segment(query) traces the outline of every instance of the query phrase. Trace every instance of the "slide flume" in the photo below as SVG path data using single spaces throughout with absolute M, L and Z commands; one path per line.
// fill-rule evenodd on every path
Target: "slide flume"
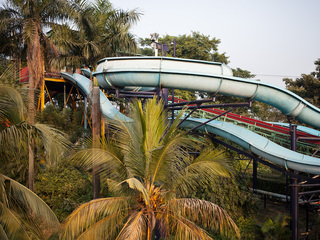
M 294 118 L 301 122 L 318 129 L 320 128 L 320 109 L 314 106 L 297 95 L 285 89 L 280 88 L 273 85 L 254 80 L 238 78 L 232 76 L 232 70 L 226 65 L 219 63 L 164 57 L 123 57 L 119 58 L 107 58 L 99 61 L 95 75 L 101 87 L 106 88 L 119 87 L 119 88 L 131 86 L 140 87 L 159 87 L 198 91 L 210 92 L 216 94 L 245 98 L 262 102 L 272 106 L 280 110 L 284 114 Z
M 320 174 L 320 159 L 294 152 L 276 144 L 265 138 L 257 134 L 243 128 L 228 123 L 216 121 L 213 121 L 199 128 L 199 130 L 204 130 L 228 139 L 238 144 L 244 148 L 272 162 L 285 167 L 303 172 L 315 174 Z M 127 122 L 131 122 L 131 119 L 122 114 L 117 110 L 114 107 L 109 101 L 102 91 L 100 93 L 101 101 L 101 111 L 109 120 L 118 120 Z M 61 76 L 80 88 L 84 94 L 90 97 L 90 93 L 92 86 L 92 82 L 84 76 L 77 74 L 72 75 L 65 73 L 61 73 Z M 200 124 L 208 119 L 189 119 L 181 125 L 186 128 L 191 128 Z

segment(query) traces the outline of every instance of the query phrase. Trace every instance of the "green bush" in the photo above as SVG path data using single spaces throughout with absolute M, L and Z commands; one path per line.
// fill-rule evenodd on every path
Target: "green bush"
M 258 200 L 257 196 L 243 189 L 239 182 L 236 178 L 224 178 L 222 177 L 217 179 L 215 184 L 211 186 L 204 186 L 200 189 L 193 193 L 193 197 L 210 201 L 218 205 L 227 211 L 233 218 L 237 218 L 243 216 L 247 217 L 252 215 L 256 212 L 258 205 L 257 206 Z
M 51 167 L 46 169 L 42 172 L 37 175 L 35 186 L 35 191 L 51 208 L 55 213 L 60 221 L 62 221 L 78 206 L 83 203 L 90 201 L 92 198 L 92 182 L 91 175 L 85 172 L 79 170 L 65 161 L 57 166 Z
M 250 240 L 264 239 L 264 235 L 260 227 L 253 218 L 246 218 L 240 217 L 237 221 L 236 223 L 240 230 L 241 234 L 241 239 Z
M 81 124 L 83 116 L 83 113 L 79 109 L 74 111 L 70 108 L 65 108 L 67 109 L 62 110 L 55 108 L 51 105 L 45 107 L 41 114 L 40 119 L 41 117 L 41 123 L 44 123 L 53 126 L 58 129 L 62 130 L 64 132 L 69 135 L 69 140 L 74 143 L 79 140 L 79 138 L 83 137 L 83 136 L 86 131 Z

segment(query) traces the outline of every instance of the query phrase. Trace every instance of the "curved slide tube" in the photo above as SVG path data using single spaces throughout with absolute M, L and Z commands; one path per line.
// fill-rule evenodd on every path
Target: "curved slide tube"
M 108 119 L 115 120 L 119 120 L 124 122 L 128 122 L 132 121 L 132 120 L 119 112 L 110 102 L 103 92 L 100 89 L 100 108 L 104 116 L 105 115 Z M 82 75 L 76 73 L 72 75 L 67 73 L 62 73 L 59 74 L 66 80 L 67 80 L 80 89 L 84 94 L 90 98 L 91 98 L 91 94 L 92 86 L 93 84 L 91 80 Z
M 297 130 L 316 136 L 320 137 L 320 131 L 307 127 L 303 126 L 297 126 Z M 289 123 L 273 122 L 268 122 L 275 125 L 286 127 L 289 128 L 290 126 L 290 124 Z
M 207 131 L 228 139 L 238 144 L 244 148 L 272 162 L 285 167 L 308 173 L 316 174 L 320 174 L 320 159 L 294 152 L 276 144 L 265 138 L 257 134 L 238 126 L 223 122 L 217 121 L 213 121 L 199 128 L 199 130 Z M 102 113 L 110 120 L 118 120 L 127 122 L 131 122 L 131 119 L 118 112 L 101 91 L 100 93 L 101 109 Z M 92 86 L 92 82 L 84 76 L 77 74 L 72 75 L 64 73 L 61 73 L 62 77 L 69 81 L 80 88 L 84 94 L 90 96 L 90 90 Z M 188 128 L 192 128 L 208 120 L 206 119 L 189 119 L 182 124 L 181 127 Z
M 224 95 L 244 98 L 259 101 L 268 104 L 281 110 L 283 114 L 296 118 L 299 121 L 316 128 L 320 128 L 320 110 L 297 95 L 285 89 L 280 88 L 273 85 L 253 80 L 233 77 L 231 69 L 226 65 L 219 63 L 182 59 L 162 57 L 123 57 L 119 58 L 107 58 L 99 61 L 97 69 L 94 75 L 96 76 L 99 83 L 103 88 L 122 87 L 130 86 L 139 87 L 161 87 L 197 91 L 201 91 Z

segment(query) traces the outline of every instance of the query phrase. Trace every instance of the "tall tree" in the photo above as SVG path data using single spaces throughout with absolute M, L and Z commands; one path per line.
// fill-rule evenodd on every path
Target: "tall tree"
M 161 105 L 155 97 L 146 103 L 143 109 L 140 101 L 136 101 L 132 104 L 130 117 L 134 120 L 130 123 L 112 122 L 113 137 L 107 140 L 102 140 L 100 149 L 89 149 L 78 152 L 74 158 L 81 162 L 84 167 L 92 168 L 92 161 L 96 161 L 100 167 L 102 176 L 107 179 L 111 190 L 114 197 L 97 199 L 82 205 L 72 213 L 66 221 L 63 239 L 151 239 L 155 233 L 159 237 L 174 237 L 178 239 L 212 239 L 206 230 L 217 231 L 228 236 L 239 236 L 239 231 L 235 224 L 225 211 L 215 204 L 204 200 L 188 198 L 194 190 L 212 182 L 216 176 L 231 176 L 225 158 L 217 156 L 216 152 L 211 149 L 203 149 L 200 141 L 192 140 L 177 130 L 183 111 L 171 126 Z M 198 158 L 191 158 L 187 151 L 191 149 L 203 150 Z
M 29 83 L 28 106 L 28 121 L 31 125 L 35 123 L 35 89 L 44 85 L 44 51 L 52 53 L 56 52 L 55 48 L 44 32 L 45 28 L 51 27 L 59 21 L 63 20 L 67 17 L 68 9 L 69 9 L 67 0 L 8 0 L 4 6 L 0 10 L 0 26 L 2 30 L 8 29 L 8 26 L 14 26 L 14 34 L 19 35 L 19 38 L 22 39 L 26 47 L 27 62 L 29 69 Z M 34 152 L 33 154 L 34 139 L 30 138 L 29 146 L 29 161 L 30 189 L 33 190 L 34 168 Z
M 52 30 L 51 38 L 62 51 L 62 55 L 57 60 L 57 64 L 66 64 L 74 70 L 84 65 L 89 66 L 95 66 L 98 60 L 108 56 L 117 56 L 121 51 L 127 54 L 136 50 L 136 43 L 132 35 L 129 31 L 133 23 L 139 20 L 140 14 L 136 10 L 126 11 L 119 9 L 114 9 L 109 1 L 99 0 L 92 1 L 80 0 L 76 0 L 73 4 L 74 12 L 73 16 L 75 29 L 73 29 L 69 26 L 65 25 Z M 92 99 L 95 100 L 96 106 L 93 117 L 93 139 L 100 139 L 100 112 L 99 87 L 95 86 L 93 89 Z M 98 172 L 95 167 L 93 171 L 94 194 L 94 198 L 99 197 L 100 186 L 99 182 Z M 59 34 L 63 31 L 67 34 Z M 95 145 L 98 144 L 95 140 Z
M 205 35 L 198 32 L 193 31 L 188 35 L 186 34 L 175 37 L 174 36 L 166 35 L 164 37 L 160 37 L 158 41 L 161 45 L 166 43 L 170 46 L 168 51 L 167 56 L 174 56 L 174 49 L 172 45 L 174 39 L 176 39 L 176 52 L 175 56 L 179 58 L 184 58 L 200 60 L 209 61 L 221 62 L 227 64 L 228 62 L 228 57 L 223 52 L 222 54 L 218 52 L 218 45 L 222 42 L 216 38 L 210 38 L 210 36 Z M 151 55 L 151 52 L 148 50 L 151 43 L 150 37 L 145 39 L 140 39 L 140 45 L 142 46 L 141 50 L 143 54 Z M 161 55 L 161 52 L 158 54 Z
M 295 93 L 301 97 L 314 105 L 318 107 L 320 107 L 320 58 L 314 62 L 315 66 L 315 71 L 314 71 L 309 74 L 302 74 L 301 77 L 294 80 L 289 78 L 284 78 L 283 81 L 285 82 L 286 86 L 287 89 Z
M 99 0 L 92 1 L 82 0 L 75 0 L 72 6 L 74 10 L 72 17 L 72 24 L 57 26 L 53 28 L 50 37 L 60 50 L 61 54 L 55 63 L 59 66 L 67 65 L 73 69 L 79 68 L 83 65 L 90 66 L 95 66 L 97 61 L 105 57 L 117 56 L 120 54 L 131 54 L 135 52 L 137 48 L 135 38 L 130 32 L 131 25 L 138 21 L 141 15 L 137 10 L 126 11 L 119 9 L 114 9 L 112 5 L 109 1 Z
M 0 239 L 44 239 L 44 232 L 45 226 L 40 224 L 48 223 L 48 227 L 59 228 L 59 222 L 53 213 L 45 203 L 31 191 L 27 189 L 12 179 L 0 174 Z M 41 147 L 45 149 L 46 153 L 47 161 L 55 161 L 61 157 L 60 155 L 66 148 L 68 143 L 60 132 L 52 128 L 42 124 L 30 124 L 24 120 L 25 110 L 22 98 L 18 91 L 10 87 L 4 86 L 0 86 L 0 160 L 1 166 L 7 163 L 5 154 L 18 154 L 20 149 L 24 149 L 31 135 L 35 139 L 41 139 L 35 143 L 40 143 Z

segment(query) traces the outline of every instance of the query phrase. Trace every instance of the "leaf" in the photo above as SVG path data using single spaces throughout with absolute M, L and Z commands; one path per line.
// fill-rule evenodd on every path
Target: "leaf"
M 140 191 L 143 197 L 146 204 L 146 205 L 150 205 L 150 197 L 149 197 L 147 189 L 146 189 L 138 179 L 134 178 L 130 178 L 126 180 L 121 183 L 125 182 L 128 183 L 129 187 L 136 190 Z

